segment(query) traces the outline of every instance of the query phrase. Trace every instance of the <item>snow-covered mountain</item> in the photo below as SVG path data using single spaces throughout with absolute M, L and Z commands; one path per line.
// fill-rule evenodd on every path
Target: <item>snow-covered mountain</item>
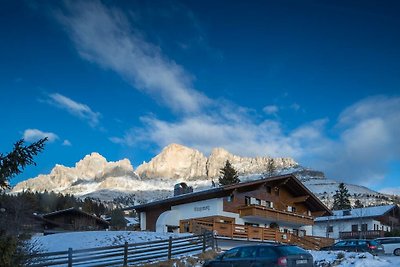
M 332 201 L 332 196 L 338 186 L 338 182 L 326 178 L 322 172 L 306 169 L 300 166 L 291 158 L 282 158 L 260 157 L 253 158 L 236 156 L 221 148 L 214 148 L 209 157 L 204 156 L 200 151 L 177 144 L 171 144 L 165 148 L 149 162 L 141 165 L 135 170 L 128 159 L 112 162 L 108 162 L 104 157 L 97 153 L 92 153 L 86 156 L 72 167 L 66 167 L 62 165 L 56 165 L 50 174 L 46 174 L 21 182 L 14 187 L 13 192 L 19 192 L 23 190 L 42 191 L 50 191 L 73 194 L 80 197 L 91 197 L 109 201 L 121 196 L 134 195 L 137 203 L 164 198 L 171 196 L 174 184 L 184 181 L 196 190 L 203 190 L 211 187 L 212 181 L 217 179 L 220 170 L 228 159 L 238 172 L 242 181 L 262 178 L 269 162 L 272 161 L 277 170 L 277 174 L 293 173 L 323 201 L 329 205 Z M 347 184 L 350 193 L 354 198 L 361 198 L 367 204 L 373 204 L 388 203 L 386 197 L 365 187 Z

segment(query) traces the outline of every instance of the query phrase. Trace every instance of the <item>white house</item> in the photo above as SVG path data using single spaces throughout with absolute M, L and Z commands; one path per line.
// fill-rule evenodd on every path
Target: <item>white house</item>
M 386 206 L 381 206 L 358 208 L 347 210 L 339 210 L 333 211 L 333 215 L 320 217 L 315 218 L 315 222 L 312 231 L 314 236 L 324 236 L 336 239 L 361 238 L 375 238 L 384 236 L 384 233 L 390 231 L 395 227 L 399 227 L 400 216 L 399 207 L 396 205 L 384 205 Z

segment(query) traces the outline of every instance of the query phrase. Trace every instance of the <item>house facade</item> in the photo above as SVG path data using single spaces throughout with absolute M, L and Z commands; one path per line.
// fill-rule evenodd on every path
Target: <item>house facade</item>
M 315 223 L 313 227 L 313 235 L 318 235 L 336 239 L 363 238 L 371 239 L 384 236 L 385 232 L 390 232 L 392 229 L 400 226 L 400 213 L 398 205 L 387 205 L 383 206 L 367 207 L 347 210 L 334 210 L 332 215 L 315 218 Z
M 204 230 L 212 230 L 218 235 L 230 237 L 237 237 L 263 239 L 269 239 L 270 234 L 272 239 L 276 241 L 276 236 L 271 236 L 276 232 L 280 233 L 280 238 L 284 238 L 290 235 L 301 236 L 312 236 L 312 227 L 314 223 L 314 218 L 318 216 L 331 215 L 331 211 L 293 175 L 278 176 L 201 191 L 176 196 L 164 200 L 131 207 L 140 213 L 140 222 L 141 230 L 164 232 L 190 232 L 194 233 Z
M 109 228 L 110 224 L 106 221 L 100 218 L 76 208 L 68 208 L 70 209 L 61 210 L 49 213 L 42 215 L 36 217 L 42 224 L 44 234 L 48 234 L 64 232 L 75 231 L 84 231 L 105 230 Z

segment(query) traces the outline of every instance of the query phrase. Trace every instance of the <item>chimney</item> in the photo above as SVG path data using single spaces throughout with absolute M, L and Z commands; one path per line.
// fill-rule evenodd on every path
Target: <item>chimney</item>
M 174 196 L 183 195 L 183 194 L 192 193 L 193 191 L 193 187 L 187 185 L 186 183 L 182 182 L 183 183 L 179 183 L 174 186 Z

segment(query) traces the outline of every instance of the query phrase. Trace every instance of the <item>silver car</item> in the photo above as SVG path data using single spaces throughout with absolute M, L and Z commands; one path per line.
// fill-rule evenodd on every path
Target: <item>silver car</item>
M 400 237 L 386 237 L 382 238 L 378 238 L 374 240 L 385 246 L 384 247 L 385 253 L 393 254 L 397 256 L 400 256 Z

